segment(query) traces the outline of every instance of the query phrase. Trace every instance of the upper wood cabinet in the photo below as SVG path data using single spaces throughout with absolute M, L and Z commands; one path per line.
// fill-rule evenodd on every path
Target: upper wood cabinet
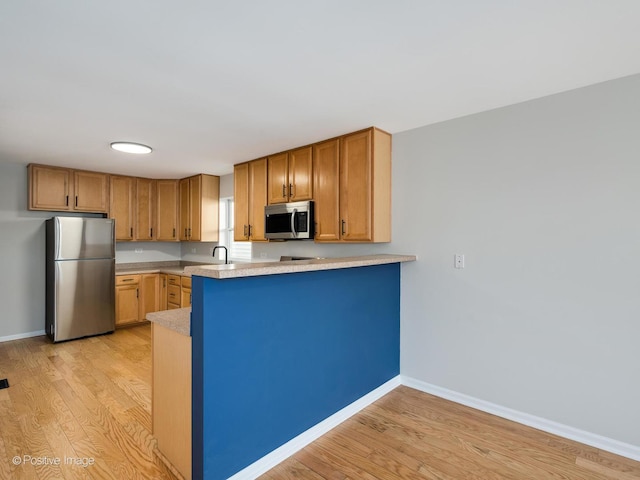
M 62 168 L 31 164 L 28 168 L 29 178 L 29 198 L 28 209 L 33 210 L 58 211 L 70 211 L 107 213 L 109 208 L 108 201 L 109 178 L 107 174 Z
M 82 171 L 73 170 L 74 184 L 74 193 L 75 201 L 73 210 L 77 211 L 107 213 L 109 206 L 109 198 L 108 194 L 109 188 L 109 175 L 102 173 Z
M 217 242 L 219 238 L 219 177 L 203 174 L 179 180 L 179 206 L 180 225 L 179 232 L 180 240 L 191 241 L 198 241 Z
M 178 241 L 178 181 L 176 180 L 156 180 L 156 195 L 155 199 L 156 213 L 156 240 L 163 241 Z
M 263 158 L 234 166 L 234 240 L 239 241 L 265 241 L 264 208 L 267 203 L 267 159 Z
M 315 241 L 340 241 L 340 190 L 339 186 L 340 170 L 340 139 L 334 139 L 313 145 L 314 179 L 314 201 Z
M 313 198 L 312 156 L 312 146 L 305 147 L 275 155 L 268 157 L 268 203 L 272 204 L 297 201 L 309 200 Z
M 338 139 L 314 145 L 314 169 L 316 232 L 316 241 L 335 242 L 391 242 L 391 134 L 372 128 L 344 136 Z M 336 159 L 340 160 L 336 170 Z
M 156 184 L 155 180 L 144 178 L 135 178 L 135 224 L 134 231 L 135 239 L 139 241 L 151 241 L 156 240 L 157 233 L 155 211 L 156 200 L 155 196 Z
M 128 240 L 134 240 L 134 210 L 135 188 L 135 178 L 123 176 L 112 175 L 110 179 L 110 206 L 109 217 L 115 220 L 115 237 L 117 241 Z

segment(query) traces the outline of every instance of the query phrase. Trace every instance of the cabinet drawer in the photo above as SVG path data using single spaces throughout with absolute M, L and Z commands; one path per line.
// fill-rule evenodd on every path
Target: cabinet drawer
M 192 282 L 191 281 L 191 277 L 182 277 L 181 280 L 181 284 L 182 288 L 186 288 L 191 289 Z
M 169 287 L 170 286 L 180 286 L 181 284 L 181 278 L 179 275 L 175 275 L 169 274 L 167 277 Z
M 168 303 L 172 303 L 175 304 L 180 305 L 181 301 L 181 289 L 179 286 L 170 284 L 168 287 L 168 292 L 167 299 Z
M 123 285 L 127 285 L 138 284 L 140 281 L 140 275 L 116 275 L 116 279 L 115 282 L 116 286 Z

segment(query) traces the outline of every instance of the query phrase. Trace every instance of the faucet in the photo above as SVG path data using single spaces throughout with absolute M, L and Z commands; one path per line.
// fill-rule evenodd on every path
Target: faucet
M 216 246 L 213 248 L 212 255 L 215 259 L 216 254 L 216 250 L 220 248 L 223 249 L 224 249 L 225 255 L 225 264 L 228 264 L 228 251 L 226 247 L 224 246 Z

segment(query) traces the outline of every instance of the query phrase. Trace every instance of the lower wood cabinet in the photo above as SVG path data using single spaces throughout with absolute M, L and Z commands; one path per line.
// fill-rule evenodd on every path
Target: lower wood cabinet
M 181 278 L 179 275 L 175 275 L 169 274 L 167 277 L 167 309 L 172 309 L 181 308 Z
M 181 277 L 181 306 L 182 308 L 191 306 L 191 277 Z
M 116 326 L 122 326 L 146 321 L 146 314 L 157 311 L 161 309 L 160 298 L 160 275 L 156 273 L 152 274 L 117 275 L 115 283 L 116 297 Z
M 192 341 L 190 336 L 186 336 L 152 322 L 152 371 L 153 378 L 152 401 L 152 427 L 153 435 L 157 440 L 157 448 L 185 479 L 191 479 L 192 421 L 192 388 L 191 381 Z
M 115 322 L 116 326 L 120 326 L 139 322 L 140 298 L 139 299 L 140 275 L 117 275 L 115 288 L 116 292 L 116 315 Z

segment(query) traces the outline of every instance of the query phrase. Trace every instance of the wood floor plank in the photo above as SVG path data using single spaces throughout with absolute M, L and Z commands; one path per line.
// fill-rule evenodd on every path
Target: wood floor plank
M 173 480 L 173 476 L 157 463 L 153 453 L 156 443 L 151 433 L 151 340 L 149 324 L 108 335 L 53 344 L 45 336 L 0 343 L 0 373 L 9 379 L 10 388 L 2 391 L 0 399 L 0 479 L 62 479 L 101 480 L 144 479 Z M 13 465 L 12 457 L 35 454 L 47 458 L 64 460 L 62 465 Z
M 412 478 L 431 478 L 443 480 L 538 480 L 542 479 L 575 480 L 617 479 L 626 480 L 640 480 L 640 463 L 519 424 L 405 387 L 399 387 L 278 465 L 278 472 L 286 471 L 288 463 L 294 460 L 328 478 L 338 479 L 367 477 L 397 479 Z

